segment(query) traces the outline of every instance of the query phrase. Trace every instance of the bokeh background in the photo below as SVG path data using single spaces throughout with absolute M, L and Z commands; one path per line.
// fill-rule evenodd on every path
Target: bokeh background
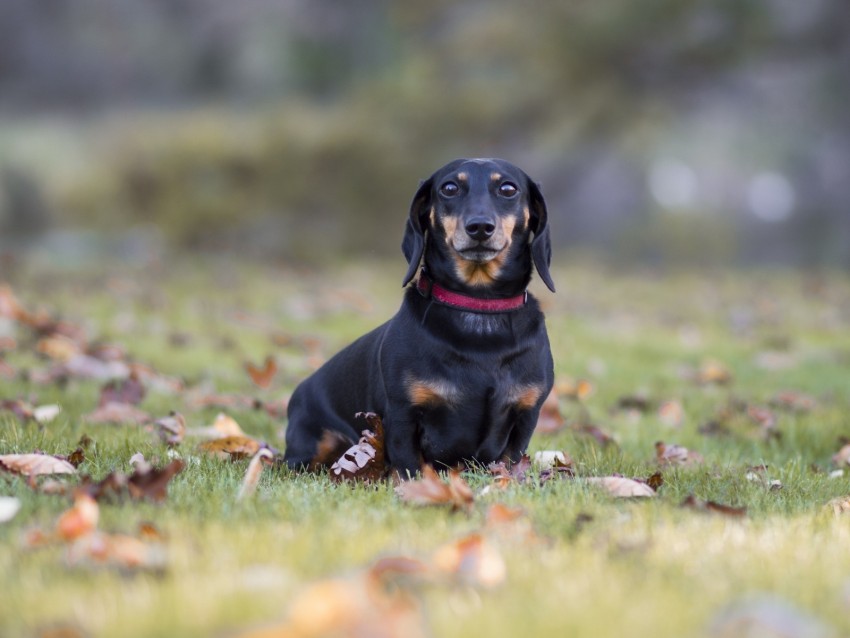
M 843 0 L 577 0 L 570 2 L 391 2 L 387 0 L 160 0 L 134 3 L 97 0 L 2 0 L 0 14 L 0 267 L 26 254 L 56 261 L 205 251 L 312 263 L 361 255 L 398 257 L 403 218 L 418 181 L 455 156 L 501 156 L 518 164 L 543 184 L 559 255 L 595 254 L 613 264 L 786 266 L 815 268 L 850 267 L 850 3 Z

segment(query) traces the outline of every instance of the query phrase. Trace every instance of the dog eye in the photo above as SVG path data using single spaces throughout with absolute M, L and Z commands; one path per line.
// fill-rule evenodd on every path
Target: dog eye
M 499 187 L 498 191 L 500 196 L 508 198 L 514 197 L 518 192 L 517 187 L 513 184 L 509 182 L 503 182 Z
M 454 182 L 450 181 L 445 183 L 440 186 L 440 193 L 447 197 L 453 197 L 458 194 L 459 190 L 458 185 Z

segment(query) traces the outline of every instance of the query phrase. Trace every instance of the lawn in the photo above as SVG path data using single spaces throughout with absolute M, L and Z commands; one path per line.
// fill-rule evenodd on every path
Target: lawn
M 850 635 L 850 516 L 843 515 L 841 498 L 850 496 L 850 468 L 840 451 L 850 432 L 850 280 L 839 273 L 749 272 L 614 272 L 602 266 L 563 264 L 554 270 L 557 296 L 535 286 L 544 305 L 555 359 L 560 425 L 550 416 L 548 433 L 536 432 L 529 453 L 556 449 L 568 455 L 569 472 L 533 466 L 521 475 L 498 480 L 485 468 L 463 473 L 474 502 L 423 506 L 403 500 L 392 485 L 337 484 L 326 475 L 295 475 L 272 464 L 263 468 L 254 492 L 238 499 L 250 459 L 212 456 L 201 445 L 221 412 L 235 420 L 246 435 L 282 452 L 286 422 L 281 408 L 298 381 L 344 344 L 393 315 L 400 299 L 403 263 L 353 263 L 320 271 L 210 259 L 62 270 L 19 264 L 0 278 L 0 391 L 0 454 L 69 455 L 81 446 L 76 474 L 28 477 L 0 469 L 0 496 L 16 498 L 21 507 L 0 529 L 0 635 L 137 636 L 417 636 L 813 636 Z M 76 487 L 140 471 L 129 459 L 139 452 L 156 469 L 180 458 L 184 467 L 168 482 L 166 498 L 117 487 L 99 494 L 97 532 L 64 532 Z M 151 421 L 103 423 L 95 415 L 110 373 L 68 367 L 82 345 L 123 377 L 132 363 L 144 393 L 118 399 L 149 415 Z M 622 498 L 587 478 L 606 476 L 650 480 L 652 496 Z M 155 423 L 175 410 L 185 418 L 186 435 L 169 448 Z M 258 386 L 245 369 L 246 361 L 258 366 L 271 355 L 277 368 Z M 62 411 L 39 422 L 27 410 L 53 404 Z M 73 332 L 74 339 L 47 338 L 58 329 Z M 28 316 L 10 310 L 13 295 Z

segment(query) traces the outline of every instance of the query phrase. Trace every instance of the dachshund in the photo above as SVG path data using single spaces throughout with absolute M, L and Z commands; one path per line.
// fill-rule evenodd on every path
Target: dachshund
M 426 463 L 438 469 L 503 461 L 509 464 L 520 460 L 533 433 L 542 404 L 553 386 L 554 366 L 543 314 L 536 299 L 527 290 L 534 269 L 551 292 L 556 290 L 550 274 L 551 248 L 547 208 L 539 186 L 518 167 L 499 159 L 456 159 L 438 170 L 420 185 L 411 203 L 401 248 L 409 266 L 402 283 L 406 290 L 397 315 L 340 351 L 297 387 L 289 402 L 284 461 L 292 469 L 314 469 L 331 463 L 360 438 L 355 415 L 365 411 L 377 413 L 383 420 L 385 462 L 398 478 L 414 477 Z

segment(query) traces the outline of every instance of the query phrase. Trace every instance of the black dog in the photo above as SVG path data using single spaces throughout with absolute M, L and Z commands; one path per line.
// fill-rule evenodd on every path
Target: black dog
M 414 475 L 425 464 L 450 467 L 469 462 L 518 461 L 531 438 L 541 405 L 553 386 L 553 363 L 543 317 L 536 300 L 526 292 L 534 266 L 547 287 L 555 292 L 549 269 L 551 251 L 546 206 L 538 186 L 520 169 L 502 160 L 460 159 L 449 163 L 421 184 L 413 200 L 402 245 L 409 267 L 402 284 L 407 286 L 425 260 L 416 285 L 408 287 L 401 308 L 391 320 L 346 347 L 296 388 L 289 404 L 285 460 L 291 468 L 313 468 L 333 461 L 360 436 L 355 413 L 370 410 L 384 418 L 386 462 L 403 477 Z

